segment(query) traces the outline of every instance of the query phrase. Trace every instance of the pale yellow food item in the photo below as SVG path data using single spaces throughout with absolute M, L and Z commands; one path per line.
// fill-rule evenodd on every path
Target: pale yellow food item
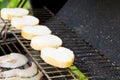
M 13 69 L 5 71 L 0 73 L 0 76 L 7 77 L 13 77 L 17 76 L 22 77 L 30 77 L 34 76 L 37 72 L 37 67 L 35 63 L 33 61 L 32 64 L 29 68 L 25 69 Z
M 61 46 L 62 45 L 62 41 L 58 36 L 54 35 L 48 35 L 44 36 L 39 36 L 32 38 L 30 44 L 33 49 L 37 50 L 41 50 L 42 48 L 49 47 L 56 47 L 54 48 Z
M 2 9 L 1 10 L 1 17 L 6 20 L 10 20 L 15 17 L 21 17 L 29 14 L 29 11 L 27 9 L 21 8 L 4 8 Z
M 19 67 L 25 65 L 28 61 L 28 59 L 26 58 L 27 57 L 22 54 L 16 53 L 11 53 L 7 55 L 5 55 L 0 57 L 0 67 L 10 68 L 14 68 Z
M 50 35 L 52 31 L 46 26 L 44 25 L 38 25 L 36 26 L 24 26 L 21 31 L 21 33 L 22 37 L 28 40 L 30 40 L 34 37 L 39 36 Z
M 25 26 L 32 26 L 40 24 L 39 23 L 39 19 L 33 16 L 27 15 L 28 16 L 24 16 L 20 18 L 13 18 L 11 21 L 11 26 L 16 28 L 17 29 L 21 29 Z
M 49 48 L 44 48 L 41 50 L 41 54 L 40 57 L 47 63 L 56 67 L 62 68 L 66 68 L 72 65 L 74 61 L 75 55 L 74 57 L 73 51 L 67 48 L 63 47 L 54 48 L 48 47 Z

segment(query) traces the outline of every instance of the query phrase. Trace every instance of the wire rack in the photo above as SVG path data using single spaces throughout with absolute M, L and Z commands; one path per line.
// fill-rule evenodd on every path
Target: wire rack
M 42 71 L 47 78 L 47 80 L 79 80 L 77 78 L 69 68 L 67 68 L 63 69 L 52 66 L 46 63 L 41 59 L 40 55 L 40 51 L 35 50 L 30 47 L 30 41 L 23 38 L 21 36 L 19 31 L 13 31 L 13 34 L 17 40 L 21 45 L 24 49 L 36 63 L 41 71 Z
M 57 35 L 63 39 L 63 44 L 64 46 L 69 48 L 74 51 L 75 55 L 75 60 L 74 65 L 77 66 L 78 69 L 84 73 L 82 74 L 84 74 L 91 80 L 119 80 L 120 78 L 120 67 L 113 63 L 101 53 L 91 45 L 87 42 L 78 34 L 71 28 L 64 24 L 59 18 L 55 17 L 54 17 L 50 19 L 44 24 L 50 27 L 49 28 L 53 31 L 53 34 Z

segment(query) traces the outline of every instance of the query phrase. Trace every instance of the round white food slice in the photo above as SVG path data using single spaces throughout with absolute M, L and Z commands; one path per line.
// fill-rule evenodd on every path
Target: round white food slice
M 27 15 L 28 15 L 29 11 L 27 9 L 21 8 L 5 8 L 1 9 L 1 17 L 4 19 L 10 20 L 15 17 L 21 17 Z
M 50 33 L 52 32 L 47 26 L 43 25 L 39 25 L 35 26 L 24 26 L 22 29 L 21 34 L 23 38 L 30 40 L 34 37 L 36 36 L 40 36 L 52 34 Z
M 19 80 L 44 80 L 42 79 L 43 77 L 42 71 L 41 73 L 39 70 L 38 74 L 32 77 L 28 78 L 22 78 Z
M 41 50 L 42 48 L 49 47 L 56 47 L 54 48 L 61 46 L 62 45 L 62 41 L 58 36 L 54 35 L 47 35 L 45 36 L 38 36 L 31 39 L 31 43 L 30 44 L 33 49 L 37 50 Z
M 43 48 L 41 51 L 41 55 L 40 55 L 43 60 L 47 63 L 54 66 L 61 68 L 66 68 L 72 65 L 74 61 L 75 55 L 74 57 L 73 51 L 69 49 L 64 47 L 53 48 L 47 47 L 49 48 Z
M 43 75 L 39 70 L 38 74 L 37 74 L 34 76 L 25 78 L 19 77 L 9 77 L 7 78 L 6 76 L 5 80 L 42 80 L 43 76 Z M 2 80 L 3 80 L 3 79 L 2 78 Z
M 0 73 L 0 76 L 7 77 L 13 77 L 17 76 L 22 77 L 30 77 L 34 76 L 37 72 L 37 67 L 35 63 L 33 61 L 32 64 L 29 68 L 25 69 L 13 69 L 5 71 Z
M 9 16 L 8 13 L 11 12 L 12 12 L 12 7 L 11 9 L 7 8 L 3 8 L 2 10 L 1 8 L 1 18 L 6 19 L 4 20 L 9 20 Z
M 25 65 L 28 61 L 28 60 L 23 54 L 15 53 L 10 53 L 9 55 L 5 55 L 0 57 L 0 67 L 13 68 L 19 67 Z
M 26 69 L 19 69 L 19 71 L 18 75 L 21 77 L 30 77 L 34 76 L 37 72 L 37 67 L 35 63 L 33 61 L 31 66 L 32 67 L 30 67 Z
M 24 16 L 20 18 L 13 18 L 11 21 L 12 28 L 13 27 L 15 27 L 17 29 L 21 29 L 25 26 L 33 26 L 39 24 L 39 19 L 33 16 L 27 15 L 28 16 Z

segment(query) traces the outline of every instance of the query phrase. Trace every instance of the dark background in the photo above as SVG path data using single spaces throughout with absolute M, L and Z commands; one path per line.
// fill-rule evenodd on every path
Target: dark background
M 33 9 L 38 9 L 42 6 L 45 5 L 48 9 L 49 7 L 49 11 L 50 10 L 55 14 L 60 10 L 67 1 L 68 0 L 30 0 L 30 2 L 32 6 Z

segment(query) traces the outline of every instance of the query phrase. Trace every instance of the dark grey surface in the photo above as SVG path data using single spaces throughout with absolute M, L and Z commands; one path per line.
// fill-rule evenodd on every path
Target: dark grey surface
M 60 13 L 56 14 L 61 20 L 71 27 L 73 27 L 76 31 L 79 34 L 88 41 L 94 46 L 101 52 L 110 59 L 114 62 L 118 64 L 120 67 L 120 0 L 68 0 L 68 1 L 65 5 L 59 12 Z

